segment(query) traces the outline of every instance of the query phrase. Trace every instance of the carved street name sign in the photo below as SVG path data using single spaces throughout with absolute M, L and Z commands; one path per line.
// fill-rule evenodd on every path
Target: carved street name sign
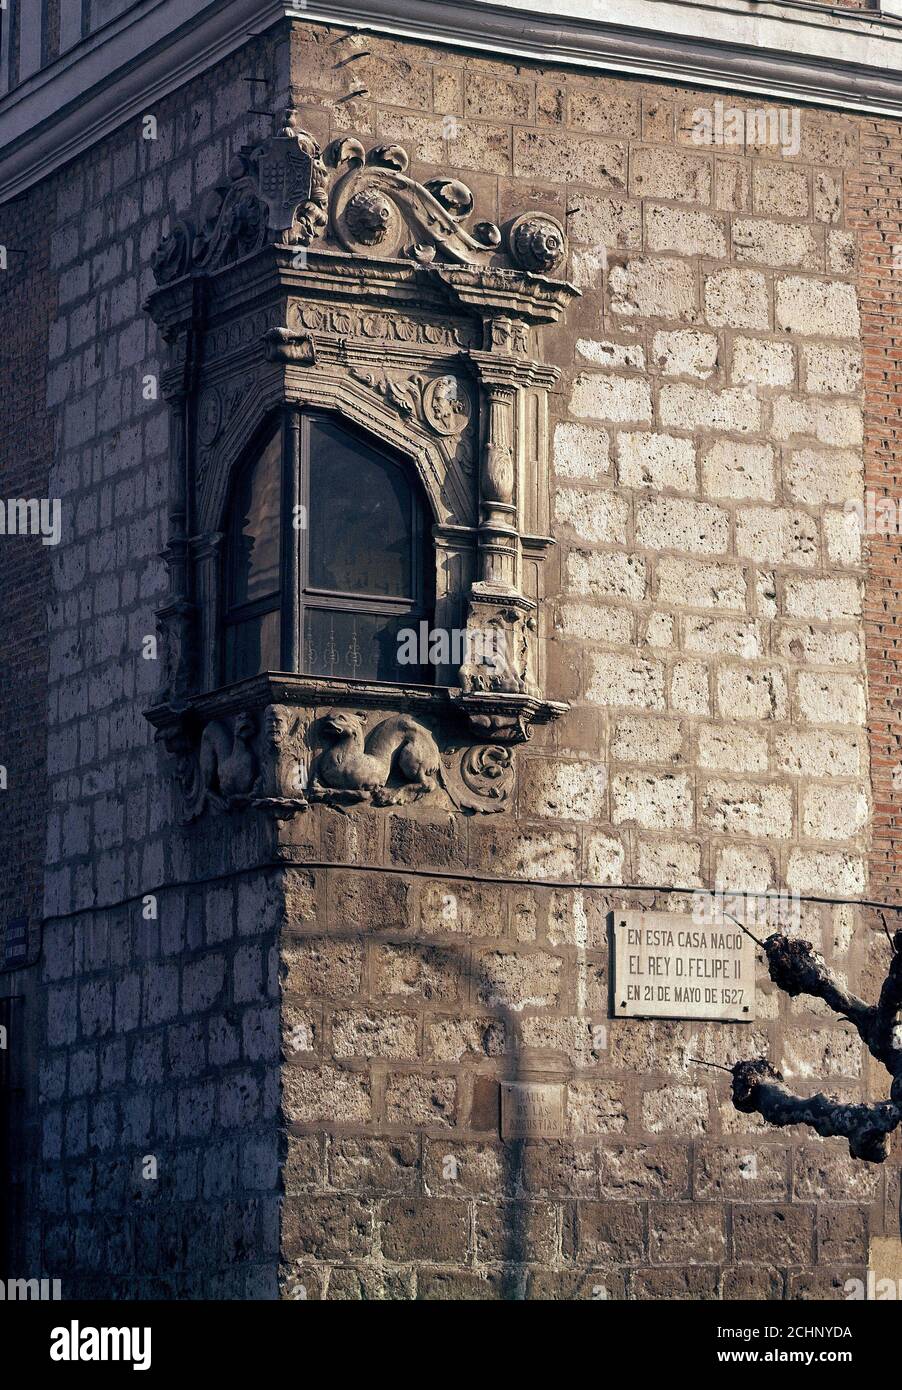
M 564 1097 L 563 1086 L 558 1083 L 503 1083 L 501 1087 L 501 1134 L 503 1138 L 526 1138 L 531 1137 L 550 1138 L 561 1137 L 564 1132 Z
M 625 911 L 614 914 L 614 1016 L 629 1017 L 699 1018 L 703 1019 L 749 1021 L 754 1017 L 754 941 L 731 921 L 700 924 L 690 915 Z

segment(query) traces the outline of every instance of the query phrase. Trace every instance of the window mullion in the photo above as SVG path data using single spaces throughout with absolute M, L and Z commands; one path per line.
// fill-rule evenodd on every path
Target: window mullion
M 282 669 L 289 672 L 300 670 L 299 551 L 303 513 L 300 509 L 300 423 L 298 411 L 292 406 L 287 406 L 283 413 L 282 483 L 282 539 L 281 562 L 282 614 L 280 646 Z

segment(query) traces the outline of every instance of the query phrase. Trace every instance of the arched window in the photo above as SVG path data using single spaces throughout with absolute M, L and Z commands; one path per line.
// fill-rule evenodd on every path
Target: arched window
M 398 655 L 409 650 L 398 634 L 430 617 L 431 597 L 427 509 L 406 461 L 325 414 L 290 412 L 236 479 L 228 527 L 224 671 L 227 682 L 268 670 L 297 671 L 307 675 L 424 683 L 432 680 L 429 667 L 403 664 Z

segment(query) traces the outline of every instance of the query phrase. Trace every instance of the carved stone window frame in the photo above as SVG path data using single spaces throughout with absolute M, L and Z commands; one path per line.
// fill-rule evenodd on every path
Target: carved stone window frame
M 409 157 L 399 145 L 365 147 L 349 137 L 323 150 L 288 114 L 280 132 L 241 153 L 201 205 L 196 224 L 177 222 L 152 258 L 157 286 L 145 304 L 169 348 L 162 383 L 172 420 L 167 600 L 159 611 L 164 678 L 147 715 L 175 754 L 191 818 L 210 804 L 281 804 L 285 813 L 309 805 L 308 767 L 300 756 L 284 787 L 285 768 L 274 772 L 272 730 L 292 723 L 310 732 L 323 705 L 358 711 L 359 731 L 338 720 L 343 735 L 357 739 L 368 709 L 391 710 L 395 720 L 424 718 L 423 732 L 445 749 L 470 742 L 464 758 L 492 764 L 472 743 L 513 744 L 529 737 L 532 725 L 558 718 L 568 707 L 546 696 L 541 636 L 544 565 L 549 548 L 548 396 L 560 373 L 542 359 L 542 328 L 561 319 L 577 289 L 553 275 L 567 258 L 561 225 L 547 214 L 528 211 L 503 228 L 483 221 L 468 229 L 474 201 L 468 188 L 451 177 L 420 183 L 408 175 Z M 226 510 L 235 473 L 267 419 L 281 415 L 287 454 L 298 449 L 298 409 L 328 412 L 409 462 L 432 509 L 435 558 L 435 630 L 467 633 L 469 659 L 437 668 L 434 686 L 328 679 L 274 671 L 224 687 L 219 685 Z M 387 780 L 408 801 L 409 785 L 393 765 Z M 285 493 L 282 526 L 298 499 Z

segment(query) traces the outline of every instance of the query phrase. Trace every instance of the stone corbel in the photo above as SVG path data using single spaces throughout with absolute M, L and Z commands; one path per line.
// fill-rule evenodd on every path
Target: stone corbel
M 180 711 L 165 705 L 147 713 L 172 759 L 182 802 L 181 823 L 188 825 L 209 814 L 255 810 L 286 820 L 318 803 L 341 809 L 364 806 L 382 808 L 422 801 L 471 814 L 491 814 L 508 808 L 516 777 L 509 746 L 524 735 L 510 736 L 502 716 L 494 741 L 476 744 L 456 736 L 441 717 L 414 718 L 409 712 L 384 714 L 343 706 L 328 708 L 262 702 L 274 692 L 266 678 L 258 678 L 237 709 L 233 700 L 199 699 Z

